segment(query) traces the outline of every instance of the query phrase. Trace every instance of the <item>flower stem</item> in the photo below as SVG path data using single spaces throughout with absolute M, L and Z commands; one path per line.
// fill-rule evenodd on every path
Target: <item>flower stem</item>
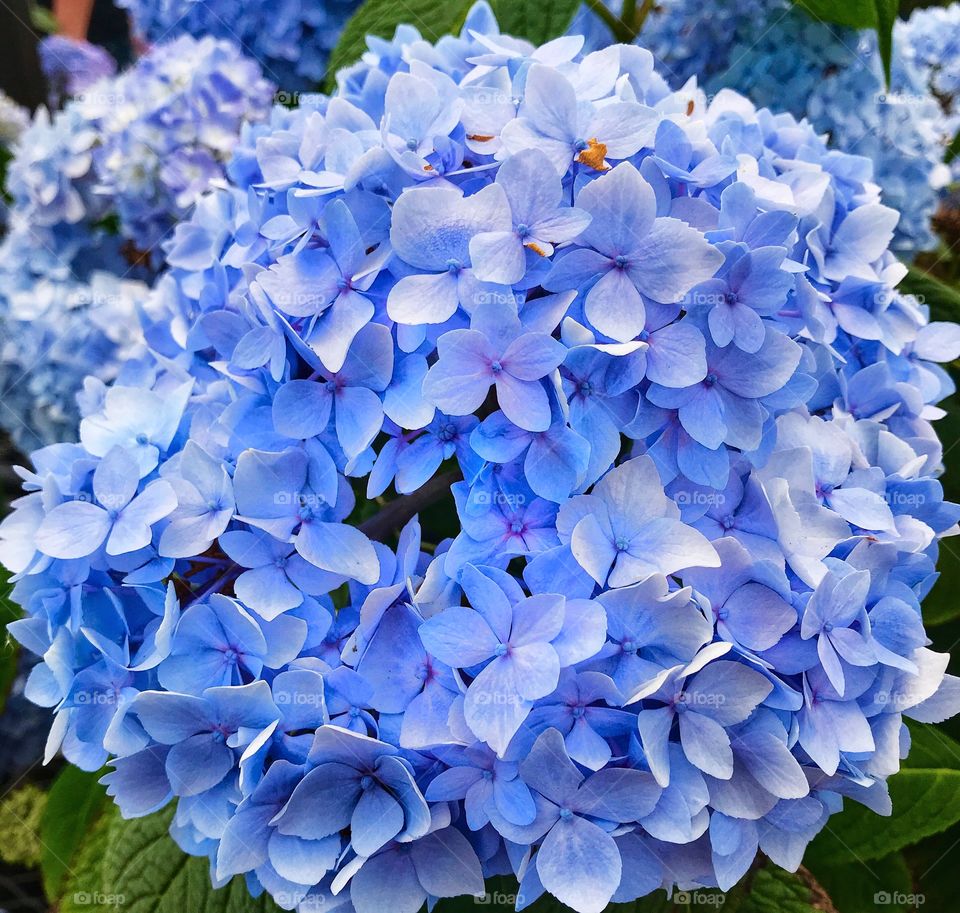
M 655 5 L 656 0 L 644 0 L 638 13 L 634 16 L 633 25 L 633 36 L 634 40 L 639 36 L 648 17 Z
M 391 501 L 378 513 L 361 523 L 359 527 L 369 538 L 382 541 L 391 533 L 397 531 L 416 514 L 448 494 L 452 484 L 460 479 L 459 470 L 452 470 L 433 478 L 414 492 Z
M 616 41 L 629 44 L 632 40 L 629 28 L 622 19 L 616 16 L 606 5 L 602 0 L 586 0 L 587 6 L 607 25 Z M 625 0 L 625 4 L 635 3 L 635 0 Z

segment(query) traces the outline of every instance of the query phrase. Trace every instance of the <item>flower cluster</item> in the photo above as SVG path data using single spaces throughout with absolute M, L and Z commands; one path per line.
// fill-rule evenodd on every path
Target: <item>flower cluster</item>
M 5 156 L 22 133 L 27 129 L 30 119 L 29 112 L 0 90 L 0 156 Z
M 922 74 L 925 84 L 930 86 L 946 114 L 946 133 L 952 140 L 960 131 L 960 3 L 954 3 L 946 7 L 930 7 L 915 10 L 907 21 L 897 21 L 896 38 L 902 53 L 916 70 Z M 953 175 L 955 180 L 960 179 L 960 166 L 954 158 Z
M 222 179 L 245 120 L 262 120 L 269 110 L 274 88 L 255 65 L 230 42 L 183 37 L 153 50 L 122 75 L 98 81 L 52 116 L 42 108 L 14 147 L 5 184 L 10 195 L 9 233 L 0 249 L 0 319 L 5 329 L 0 361 L 0 422 L 26 449 L 72 437 L 78 418 L 74 398 L 88 373 L 107 381 L 117 375 L 138 327 L 134 308 L 142 292 L 125 278 L 149 281 L 163 262 L 160 242 L 213 181 Z
M 84 92 L 100 80 L 116 74 L 116 62 L 105 49 L 84 40 L 75 39 L 62 35 L 49 35 L 39 43 L 38 50 L 43 73 L 46 79 L 51 107 L 58 107 L 69 98 Z
M 282 0 L 275 2 L 252 0 L 239 4 L 225 0 L 117 0 L 117 5 L 129 12 L 138 35 L 148 43 L 166 40 L 176 35 L 213 36 L 235 40 L 261 64 L 266 74 L 286 91 L 313 90 L 324 77 L 330 52 L 334 47 L 347 20 L 359 4 L 359 0 Z
M 885 203 L 902 212 L 893 247 L 906 256 L 936 246 L 931 224 L 940 191 L 950 181 L 950 172 L 943 163 L 946 147 L 956 131 L 941 108 L 929 66 L 920 66 L 912 44 L 936 26 L 929 10 L 917 11 L 913 29 L 900 22 L 895 33 L 892 81 L 888 89 L 874 33 L 859 33 L 815 20 L 786 0 L 753 0 L 749 3 L 722 1 L 705 18 L 699 5 L 688 0 L 669 0 L 653 9 L 639 41 L 651 49 L 671 84 L 679 85 L 696 76 L 709 93 L 728 86 L 746 94 L 756 105 L 782 108 L 809 120 L 816 129 L 827 133 L 835 148 L 872 160 Z
M 0 236 L 5 229 L 7 220 L 7 202 L 2 189 L 3 179 L 10 159 L 12 155 L 12 149 L 21 134 L 28 128 L 30 121 L 30 112 L 22 107 L 0 89 Z
M 894 289 L 905 271 L 888 251 L 898 214 L 881 203 L 866 160 L 830 150 L 808 124 L 754 107 L 738 93 L 667 89 L 646 49 L 618 45 L 585 55 L 575 37 L 537 47 L 499 33 L 488 6 L 475 6 L 461 35 L 429 45 L 412 28 L 376 42 L 333 97 L 245 129 L 226 187 L 209 192 L 166 247 L 170 269 L 143 310 L 153 361 L 135 378 L 87 391 L 79 441 L 37 451 L 15 511 L 0 527 L 0 558 L 16 574 L 14 596 L 28 614 L 9 631 L 41 657 L 25 692 L 56 715 L 47 748 L 92 771 L 111 763 L 105 782 L 126 817 L 178 802 L 171 833 L 186 851 L 209 857 L 216 884 L 239 874 L 286 909 L 416 913 L 427 899 L 482 892 L 484 876 L 515 874 L 524 905 L 547 892 L 580 913 L 594 913 L 668 885 L 734 885 L 760 850 L 789 869 L 846 797 L 888 811 L 887 781 L 909 740 L 902 716 L 937 721 L 960 709 L 960 680 L 944 675 L 948 657 L 928 650 L 919 603 L 934 581 L 939 537 L 956 531 L 960 508 L 943 500 L 940 445 L 931 424 L 952 384 L 938 363 L 960 355 L 960 330 Z

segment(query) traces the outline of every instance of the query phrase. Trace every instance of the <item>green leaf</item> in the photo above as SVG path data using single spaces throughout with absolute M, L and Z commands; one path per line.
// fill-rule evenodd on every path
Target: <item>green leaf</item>
M 941 576 L 923 604 L 924 621 L 929 626 L 944 624 L 960 617 L 960 548 L 949 539 L 941 540 L 937 570 Z M 960 321 L 960 291 L 928 273 L 912 267 L 899 286 L 901 291 L 917 296 L 930 310 L 931 319 L 939 321 Z M 960 440 L 960 396 L 954 395 L 941 404 L 947 415 L 936 422 L 936 429 L 941 440 L 947 442 Z M 942 479 L 946 499 L 956 501 L 960 495 L 960 449 L 944 446 L 947 470 Z M 960 374 L 955 363 L 952 372 L 955 381 L 960 380 Z
M 814 874 L 829 896 L 839 913 L 863 913 L 867 911 L 881 910 L 885 913 L 905 913 L 915 907 L 908 905 L 910 896 L 913 891 L 913 880 L 906 861 L 902 854 L 897 853 L 876 861 L 835 866 L 819 866 L 814 869 Z
M 911 749 L 908 757 L 902 765 L 907 768 L 960 770 L 960 744 L 937 726 L 909 721 L 908 725 L 911 736 Z
M 43 34 L 54 34 L 58 32 L 60 27 L 54 14 L 50 10 L 36 2 L 31 2 L 29 6 L 29 13 L 32 27 Z
M 848 800 L 844 812 L 831 818 L 825 828 L 808 848 L 807 858 L 811 866 L 841 864 L 877 860 L 949 827 L 960 820 L 960 804 L 956 800 L 960 787 L 960 770 L 936 768 L 908 768 L 903 769 L 888 781 L 894 813 L 889 817 L 882 817 L 865 807 Z
M 528 40 L 537 45 L 543 44 L 565 33 L 570 25 L 580 5 L 580 0 L 554 0 L 546 4 L 529 0 L 491 0 L 491 5 L 503 33 Z
M 890 85 L 894 28 L 899 8 L 899 0 L 875 0 L 877 12 L 877 22 L 878 46 L 883 64 L 886 83 Z
M 43 845 L 41 857 L 41 873 L 45 892 L 50 900 L 59 897 L 62 884 L 83 837 L 103 807 L 106 797 L 105 790 L 97 781 L 103 772 L 88 773 L 71 765 L 64 768 L 52 785 L 41 823 L 41 834 Z
M 118 818 L 111 825 L 103 852 L 102 873 L 102 894 L 115 899 L 123 913 L 279 913 L 279 909 L 266 892 L 256 899 L 251 897 L 242 878 L 235 878 L 224 888 L 216 890 L 211 885 L 209 861 L 205 858 L 188 856 L 169 837 L 168 829 L 174 810 L 172 806 L 149 817 L 128 821 Z
M 670 898 L 661 889 L 630 903 L 608 905 L 604 913 L 832 913 L 835 909 L 823 889 L 810 872 L 802 868 L 798 873 L 786 872 L 767 860 L 763 865 L 754 868 L 742 882 L 725 895 L 717 890 L 675 891 Z M 476 902 L 491 913 L 513 913 L 518 895 L 518 885 L 514 879 L 500 877 L 487 880 L 485 898 Z M 549 894 L 545 894 L 524 908 L 528 913 L 572 913 L 569 909 Z M 440 900 L 433 913 L 465 913 L 467 900 L 460 897 Z
M 960 156 L 960 131 L 953 138 L 947 149 L 945 156 L 945 163 L 950 164 Z
M 84 837 L 75 855 L 69 872 L 62 885 L 60 901 L 57 906 L 58 913 L 97 913 L 109 906 L 112 899 L 104 891 L 103 859 L 111 826 L 115 820 L 119 820 L 119 809 L 110 803 L 104 809 Z
M 41 848 L 39 831 L 47 794 L 36 785 L 28 783 L 10 792 L 0 800 L 0 832 L 3 836 L 0 846 L 0 860 L 8 864 L 25 868 L 33 868 L 40 864 Z
M 873 29 L 878 32 L 879 46 L 887 81 L 889 84 L 891 60 L 893 28 L 899 7 L 899 0 L 793 0 L 796 4 L 802 7 L 816 19 L 826 22 L 857 29 Z
M 916 268 L 910 268 L 907 275 L 898 286 L 900 291 L 917 296 L 922 302 L 930 307 L 932 320 L 960 321 L 960 291 L 946 284 L 930 274 Z
M 768 861 L 764 865 L 751 871 L 743 881 L 727 894 L 725 903 L 711 907 L 693 904 L 688 908 L 692 911 L 712 910 L 725 913 L 836 913 L 836 909 L 823 889 L 811 873 L 802 866 L 797 873 L 788 872 Z
M 473 0 L 386 0 L 367 0 L 348 21 L 335 48 L 331 54 L 325 86 L 329 92 L 335 87 L 335 76 L 338 70 L 356 62 L 366 50 L 366 36 L 373 35 L 388 39 L 392 38 L 398 25 L 408 24 L 416 27 L 425 39 L 435 41 L 444 35 L 458 32 L 472 4 Z

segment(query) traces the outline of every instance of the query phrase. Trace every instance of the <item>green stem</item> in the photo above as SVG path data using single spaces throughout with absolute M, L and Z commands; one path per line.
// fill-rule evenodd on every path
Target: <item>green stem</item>
M 629 28 L 606 5 L 602 0 L 586 0 L 587 6 L 607 25 L 616 41 L 623 43 L 630 43 L 632 39 Z M 635 0 L 625 0 L 626 3 L 635 2 Z
M 639 36 L 648 17 L 655 5 L 656 0 L 643 0 L 641 8 L 639 12 L 634 19 L 633 34 L 634 40 Z
M 361 523 L 359 527 L 369 538 L 382 541 L 389 535 L 401 529 L 413 516 L 449 494 L 451 486 L 461 478 L 459 470 L 453 470 L 434 477 L 414 492 L 389 502 L 376 514 Z

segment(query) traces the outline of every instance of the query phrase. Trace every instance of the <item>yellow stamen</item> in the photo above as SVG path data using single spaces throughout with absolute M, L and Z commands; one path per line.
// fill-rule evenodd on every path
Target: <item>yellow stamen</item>
M 534 242 L 525 242 L 524 246 L 532 250 L 542 257 L 547 256 L 546 252 L 539 245 Z
M 468 134 L 467 139 L 478 142 L 487 142 L 492 140 L 496 137 L 494 135 Z
M 590 167 L 598 171 L 608 171 L 610 166 L 606 164 L 605 159 L 607 151 L 607 146 L 599 141 L 595 137 L 587 140 L 588 148 L 581 151 L 577 157 L 577 161 Z

